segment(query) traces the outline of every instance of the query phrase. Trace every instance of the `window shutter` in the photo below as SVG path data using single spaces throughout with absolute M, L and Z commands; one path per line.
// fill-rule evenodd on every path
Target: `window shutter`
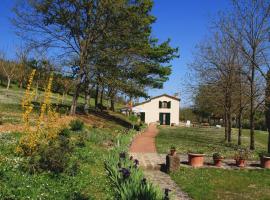
M 163 102 L 159 101 L 159 108 L 162 108 L 162 103 Z
M 171 108 L 171 101 L 170 101 L 168 102 L 167 103 L 167 108 Z

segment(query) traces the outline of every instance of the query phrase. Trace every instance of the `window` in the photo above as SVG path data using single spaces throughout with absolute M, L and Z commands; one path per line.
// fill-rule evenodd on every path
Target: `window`
M 171 108 L 171 102 L 170 101 L 166 102 L 168 101 L 159 101 L 159 108 Z

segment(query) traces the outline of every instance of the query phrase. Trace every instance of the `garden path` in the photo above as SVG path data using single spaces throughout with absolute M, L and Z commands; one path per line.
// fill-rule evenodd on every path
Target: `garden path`
M 158 129 L 156 128 L 156 124 L 150 124 L 146 131 L 135 137 L 130 147 L 129 152 L 130 155 L 139 160 L 140 166 L 144 171 L 145 177 L 149 180 L 155 185 L 159 187 L 164 191 L 166 189 L 170 189 L 172 196 L 175 200 L 188 200 L 190 199 L 187 194 L 182 191 L 170 177 L 168 174 L 161 172 L 161 166 L 165 160 L 164 156 L 157 154 L 155 143 L 155 137 L 158 133 Z
M 158 129 L 157 129 L 155 124 L 153 123 L 151 123 L 144 133 L 142 133 L 135 137 L 132 143 L 129 151 L 131 152 L 138 153 L 156 153 L 155 141 L 155 137 L 158 133 Z

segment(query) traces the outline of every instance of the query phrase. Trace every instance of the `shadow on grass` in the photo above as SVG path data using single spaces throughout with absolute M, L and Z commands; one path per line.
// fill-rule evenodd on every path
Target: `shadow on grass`
M 112 115 L 107 111 L 106 110 L 102 111 L 96 111 L 92 106 L 89 110 L 89 114 L 90 114 L 97 117 L 101 118 L 108 121 L 113 122 L 126 128 L 132 128 L 132 124 L 125 120 L 117 116 Z M 85 115 L 84 110 L 82 106 L 79 106 L 77 110 L 77 114 L 81 115 Z

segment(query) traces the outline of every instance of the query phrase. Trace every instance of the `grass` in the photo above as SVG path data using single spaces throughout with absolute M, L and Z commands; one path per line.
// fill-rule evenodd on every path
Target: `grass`
M 175 146 L 178 152 L 184 154 L 190 151 L 194 151 L 203 152 L 211 157 L 214 152 L 218 152 L 222 153 L 225 157 L 229 158 L 233 158 L 235 152 L 235 148 L 238 148 L 237 143 L 237 131 L 235 128 L 233 131 L 231 144 L 224 142 L 224 129 L 210 128 L 174 128 L 175 127 L 165 128 L 161 127 L 160 132 L 156 139 L 157 147 L 159 153 L 167 153 L 171 146 Z M 266 150 L 267 144 L 267 133 L 263 131 L 255 131 L 255 142 L 256 149 L 251 155 L 251 159 L 258 159 L 258 151 Z M 242 147 L 248 147 L 249 143 L 249 134 L 248 130 L 243 130 Z
M 270 170 L 228 170 L 204 168 L 196 169 L 182 167 L 180 170 L 175 173 L 171 174 L 172 179 L 186 192 L 195 200 L 214 200 L 218 199 L 223 200 L 237 200 L 241 199 L 250 200 L 256 199 L 265 200 L 270 199 Z
M 242 199 L 248 200 L 259 199 L 263 200 L 270 199 L 270 170 L 231 170 L 208 168 L 201 168 L 197 169 L 184 167 L 180 167 L 179 171 L 169 174 L 172 178 L 179 186 L 183 191 L 187 192 L 189 196 L 196 200 L 210 200 L 214 199 L 227 200 L 235 200 Z M 237 130 L 233 129 L 232 144 L 224 143 L 224 129 L 208 128 L 188 128 L 160 127 L 160 132 L 157 138 L 157 148 L 160 153 L 167 153 L 171 146 L 176 146 L 178 152 L 184 154 L 190 151 L 201 151 L 210 156 L 215 152 L 221 152 L 226 157 L 234 157 L 235 148 L 237 148 Z M 252 153 L 252 159 L 258 159 L 257 151 L 265 150 L 267 146 L 267 133 L 263 131 L 256 131 L 255 135 L 256 143 L 256 151 Z M 243 146 L 248 146 L 249 142 L 249 130 L 243 130 Z
M 80 139 L 81 134 L 86 132 L 85 145 L 84 147 L 74 145 L 74 150 L 71 156 L 71 163 L 78 162 L 78 169 L 74 169 L 71 166 L 63 173 L 56 175 L 50 172 L 44 172 L 32 174 L 22 169 L 26 158 L 20 156 L 15 153 L 16 146 L 18 145 L 19 139 L 23 133 L 15 132 L 0 132 L 0 199 L 75 199 L 95 199 L 99 200 L 108 199 L 112 199 L 112 189 L 109 184 L 104 169 L 104 162 L 107 158 L 111 148 L 108 144 L 115 146 L 119 137 L 126 137 L 128 142 L 131 136 L 124 125 L 129 124 L 125 116 L 117 113 L 110 112 L 106 113 L 93 113 L 87 116 L 85 115 L 76 116 L 86 122 L 86 128 L 82 131 L 72 132 L 71 139 L 74 144 Z M 14 84 L 7 93 L 4 87 L 0 87 L 0 120 L 4 126 L 8 124 L 12 124 L 17 127 L 22 124 L 22 116 L 21 101 L 25 90 L 20 89 Z M 37 116 L 39 111 L 38 107 L 40 99 L 36 103 L 37 106 L 33 113 L 31 121 Z M 68 95 L 66 103 L 69 107 L 72 97 Z M 53 94 L 53 98 L 52 102 L 55 103 L 57 98 L 57 94 Z M 83 98 L 79 98 L 79 105 L 83 105 Z M 127 148 L 127 143 L 119 144 Z M 76 174 L 70 173 L 74 170 L 78 170 Z M 91 105 L 93 105 L 94 100 L 91 98 Z M 40 91 L 40 98 L 44 93 Z M 120 104 L 116 104 L 116 107 L 120 107 Z
M 22 168 L 26 158 L 18 156 L 15 152 L 15 149 L 22 134 L 20 133 L 11 133 L 13 134 L 4 133 L 0 134 L 0 199 L 64 199 L 98 199 L 96 200 L 111 199 L 112 193 L 111 187 L 108 184 L 107 176 L 104 170 L 104 161 L 110 152 L 109 147 L 103 144 L 109 141 L 116 145 L 117 141 L 117 135 L 122 131 L 118 129 L 98 128 L 87 128 L 83 131 L 72 132 L 71 139 L 74 144 L 74 151 L 71 156 L 71 162 L 78 162 L 78 169 L 69 168 L 63 173 L 56 175 L 50 172 L 46 172 L 31 174 Z M 76 142 L 80 139 L 80 135 L 86 132 L 87 136 L 84 139 L 85 145 L 84 147 L 76 146 Z M 125 133 L 125 137 L 130 137 L 131 135 Z M 82 196 L 88 198 L 78 198 L 78 196 Z M 74 169 L 77 173 L 73 174 Z

